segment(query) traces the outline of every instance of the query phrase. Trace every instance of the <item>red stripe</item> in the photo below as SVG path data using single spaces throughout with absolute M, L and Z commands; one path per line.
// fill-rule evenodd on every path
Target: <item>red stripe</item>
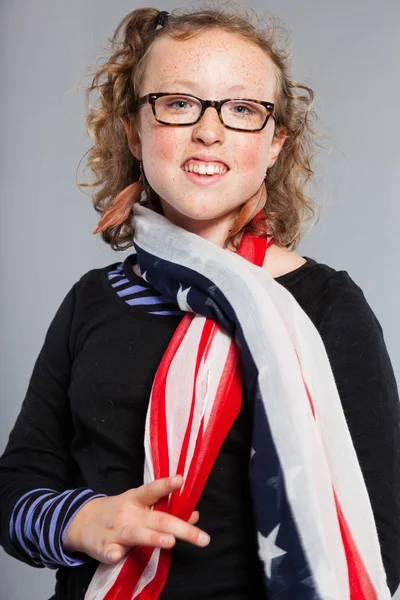
M 206 361 L 213 342 L 216 334 L 217 334 L 219 330 L 219 326 L 214 321 L 210 321 L 212 322 L 214 326 L 211 332 L 211 334 L 209 338 L 204 357 L 205 362 Z M 209 321 L 209 319 L 206 320 Z
M 150 547 L 138 546 L 132 549 L 127 557 L 117 578 L 113 585 L 104 597 L 104 600 L 132 600 L 133 593 L 136 586 L 136 584 L 149 561 L 154 548 Z
M 263 238 L 259 236 L 255 236 L 249 233 L 243 234 L 241 242 L 239 247 L 238 254 L 244 257 L 251 262 L 257 266 L 262 267 L 265 257 L 265 253 L 268 247 L 275 241 L 274 238 L 268 242 L 266 238 Z
M 188 519 L 195 508 L 215 460 L 224 440 L 240 410 L 242 393 L 242 382 L 237 368 L 240 352 L 237 346 L 232 342 L 227 358 L 210 415 L 206 430 L 202 438 L 198 438 L 183 490 L 180 494 L 176 492 L 171 496 L 170 505 L 170 510 L 181 518 Z
M 196 448 L 199 456 L 194 455 L 194 459 L 192 463 L 194 467 L 194 479 L 192 488 L 192 492 L 194 500 L 192 504 L 192 510 L 194 510 L 215 461 L 222 445 L 227 435 L 240 411 L 242 399 L 242 381 L 236 368 L 238 358 L 237 347 L 232 344 L 232 349 L 223 374 L 223 381 L 221 381 L 213 407 L 203 439 L 202 447 Z M 201 454 L 204 454 L 204 458 L 201 458 Z
M 154 600 L 158 598 L 161 593 L 166 581 L 168 575 L 172 554 L 169 550 L 162 549 L 160 553 L 156 576 L 145 587 L 135 599 L 136 600 Z
M 373 585 L 363 562 L 358 551 L 350 530 L 345 519 L 340 505 L 336 495 L 335 490 L 333 490 L 336 506 L 339 524 L 343 543 L 347 561 L 350 592 L 350 600 L 378 600 L 378 596 Z
M 332 485 L 341 536 L 345 553 L 348 572 L 350 595 L 350 600 L 378 600 L 378 597 L 364 564 L 359 553 L 348 525 L 346 521 L 334 488 Z M 315 422 L 316 420 L 315 407 L 307 385 L 304 379 L 299 358 L 296 352 L 302 375 L 303 381 L 309 401 L 310 406 Z
M 154 469 L 154 475 L 155 479 L 169 476 L 169 459 L 165 410 L 165 398 L 167 377 L 171 363 L 194 317 L 194 313 L 187 313 L 177 328 L 164 354 L 156 374 L 153 385 L 150 402 L 151 402 L 150 421 L 150 440 Z

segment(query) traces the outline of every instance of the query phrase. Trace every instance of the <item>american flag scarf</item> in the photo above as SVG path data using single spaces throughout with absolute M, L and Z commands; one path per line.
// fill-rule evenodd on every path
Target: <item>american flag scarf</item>
M 238 253 L 232 253 L 171 223 L 163 216 L 139 204 L 134 204 L 134 241 L 139 265 L 143 278 L 187 313 L 176 330 L 155 375 L 146 419 L 144 483 L 179 473 L 184 477 L 183 487 L 152 507 L 188 520 L 195 508 L 218 452 L 240 409 L 242 396 L 251 403 L 253 415 L 252 445 L 249 460 L 249 475 L 258 541 L 258 551 L 264 567 L 266 598 L 285 600 L 384 600 L 390 598 L 374 518 L 365 484 L 344 415 L 326 350 L 318 331 L 291 294 L 261 267 L 267 246 L 266 240 L 248 233 L 243 236 Z M 84 600 L 156 600 L 166 582 L 172 550 L 136 546 L 116 565 L 99 565 Z

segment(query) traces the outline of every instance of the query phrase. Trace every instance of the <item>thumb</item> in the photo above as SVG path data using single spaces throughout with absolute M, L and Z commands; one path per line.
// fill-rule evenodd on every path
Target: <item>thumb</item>
M 127 555 L 130 549 L 129 546 L 125 546 L 120 544 L 114 543 L 108 543 L 104 548 L 103 556 L 100 561 L 106 564 L 115 565 Z

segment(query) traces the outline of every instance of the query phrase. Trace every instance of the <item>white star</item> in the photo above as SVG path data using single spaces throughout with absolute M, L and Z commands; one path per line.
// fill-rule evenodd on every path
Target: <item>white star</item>
M 280 476 L 278 476 L 280 475 L 269 478 L 265 483 L 275 489 L 278 489 L 282 484 L 282 480 Z
M 177 302 L 181 310 L 186 311 L 194 312 L 190 306 L 187 301 L 187 295 L 191 288 L 189 287 L 185 290 L 183 290 L 181 285 L 181 283 L 178 291 L 177 294 Z
M 255 451 L 253 447 L 251 447 L 250 458 L 251 459 L 252 459 L 256 451 Z
M 268 578 L 271 578 L 271 564 L 273 559 L 283 555 L 287 553 L 287 552 L 277 546 L 276 546 L 275 542 L 277 537 L 280 526 L 279 523 L 271 532 L 266 538 L 260 533 L 258 532 L 259 555 L 262 561 L 264 562 Z
M 142 278 L 147 282 L 148 282 L 146 275 L 147 275 L 147 271 L 146 271 L 142 274 Z

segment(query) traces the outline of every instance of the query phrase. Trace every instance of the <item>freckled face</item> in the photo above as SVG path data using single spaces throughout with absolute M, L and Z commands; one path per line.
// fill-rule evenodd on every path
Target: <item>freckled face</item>
M 191 230 L 190 221 L 197 220 L 217 223 L 220 219 L 228 220 L 235 216 L 239 207 L 256 192 L 262 183 L 267 169 L 274 163 L 281 147 L 278 142 L 273 141 L 275 123 L 272 117 L 261 132 L 239 132 L 223 127 L 214 108 L 207 109 L 199 123 L 195 125 L 182 127 L 171 127 L 158 123 L 153 116 L 151 107 L 148 103 L 140 109 L 134 121 L 139 140 L 135 148 L 135 155 L 142 160 L 146 176 L 152 188 L 159 194 L 166 216 L 176 223 Z M 176 91 L 190 93 L 204 99 L 251 98 L 275 102 L 276 80 L 272 62 L 262 50 L 239 36 L 219 30 L 212 30 L 185 41 L 173 40 L 167 36 L 161 39 L 154 45 L 139 92 L 140 96 L 152 92 Z M 205 186 L 198 185 L 185 175 L 182 166 L 189 157 L 196 154 L 215 155 L 228 165 L 229 171 L 215 183 Z M 191 85 L 178 83 L 180 79 L 190 81 Z M 234 86 L 244 86 L 240 90 Z

